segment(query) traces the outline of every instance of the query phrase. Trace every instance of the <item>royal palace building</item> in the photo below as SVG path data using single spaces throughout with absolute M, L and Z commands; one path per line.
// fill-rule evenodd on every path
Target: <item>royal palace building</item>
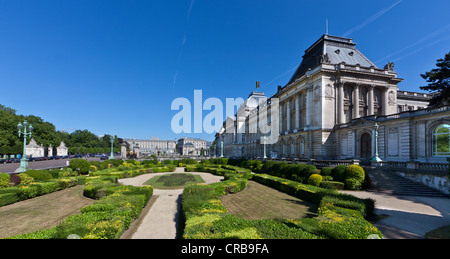
M 383 68 L 379 68 L 359 51 L 352 39 L 333 36 L 325 34 L 307 49 L 299 66 L 287 84 L 283 87 L 279 86 L 277 91 L 273 96 L 267 97 L 261 92 L 252 92 L 249 97 L 239 108 L 236 116 L 227 118 L 221 130 L 216 134 L 215 145 L 215 155 L 222 154 L 226 157 L 243 157 L 250 158 L 263 157 L 265 152 L 267 157 L 288 158 L 300 158 L 330 160 L 357 159 L 361 161 L 371 161 L 377 156 L 384 161 L 410 161 L 440 163 L 447 163 L 446 159 L 450 154 L 450 107 L 429 108 L 428 104 L 432 95 L 423 93 L 403 91 L 396 86 L 402 81 L 394 70 L 394 63 L 388 63 Z M 264 134 L 253 130 L 263 123 L 277 123 L 278 131 L 275 143 L 265 144 L 261 139 Z M 267 121 L 262 121 L 259 116 L 262 111 L 267 112 Z M 274 119 L 274 98 L 278 99 L 276 112 L 278 119 Z

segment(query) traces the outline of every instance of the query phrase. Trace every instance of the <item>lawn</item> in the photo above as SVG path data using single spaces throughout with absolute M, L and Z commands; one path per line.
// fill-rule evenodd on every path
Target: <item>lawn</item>
M 239 193 L 223 196 L 221 199 L 229 214 L 246 219 L 297 219 L 317 216 L 317 205 L 309 202 L 304 201 L 269 187 L 263 185 L 253 181 L 248 181 L 248 187 Z
M 77 186 L 58 191 L 52 193 L 0 207 L 0 238 L 32 232 L 38 230 L 50 228 L 59 224 L 67 217 L 74 214 L 80 213 L 80 208 L 94 203 L 94 200 L 84 197 L 83 194 L 84 185 L 77 185 Z
M 189 174 L 182 174 L 179 173 L 175 174 L 167 174 L 153 177 L 144 183 L 144 185 L 150 185 L 154 187 L 156 189 L 180 189 L 184 187 L 185 185 L 189 184 L 204 183 L 204 181 L 201 176 L 197 175 Z

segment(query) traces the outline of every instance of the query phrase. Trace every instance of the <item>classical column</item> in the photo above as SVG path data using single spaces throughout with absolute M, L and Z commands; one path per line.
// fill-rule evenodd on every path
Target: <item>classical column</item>
M 374 115 L 374 85 L 370 85 L 372 86 L 369 86 L 368 107 L 368 114 L 369 116 Z
M 382 89 L 382 100 L 383 98 L 382 103 L 383 103 L 382 108 L 382 115 L 387 115 L 388 99 L 388 92 L 389 88 L 387 87 L 383 88 Z
M 357 83 L 354 88 L 353 109 L 354 113 L 353 118 L 357 118 L 361 117 L 359 115 L 359 84 Z
M 291 121 L 290 105 L 290 101 L 289 98 L 286 102 L 287 109 L 286 110 L 287 116 L 286 131 L 288 131 L 292 128 L 290 127 Z
M 345 123 L 344 118 L 345 120 L 344 113 L 344 82 L 339 82 L 338 85 L 338 92 L 337 96 L 338 106 L 338 112 L 339 124 L 343 124 Z
M 300 103 L 299 101 L 300 97 L 298 93 L 295 97 L 295 129 L 301 128 L 300 127 L 300 110 L 299 103 Z
M 307 87 L 306 90 L 306 110 L 305 108 L 306 123 L 305 128 L 306 128 L 310 127 L 311 121 L 311 116 L 310 111 L 311 111 L 310 107 L 311 97 L 310 88 L 312 87 Z
M 280 127 L 279 128 L 281 134 L 283 131 L 283 120 L 284 122 L 283 117 L 283 103 L 280 102 L 279 105 L 279 123 Z

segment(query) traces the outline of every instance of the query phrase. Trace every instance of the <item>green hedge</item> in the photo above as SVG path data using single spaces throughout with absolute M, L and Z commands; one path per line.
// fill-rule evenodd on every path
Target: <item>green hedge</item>
M 0 173 L 0 188 L 5 188 L 9 187 L 10 179 L 10 174 L 4 173 Z
M 53 179 L 47 182 L 34 182 L 27 184 L 21 184 L 15 187 L 3 188 L 0 189 L 0 206 L 8 205 L 19 201 L 50 193 L 80 184 L 84 182 L 84 177 L 67 177 L 69 178 Z

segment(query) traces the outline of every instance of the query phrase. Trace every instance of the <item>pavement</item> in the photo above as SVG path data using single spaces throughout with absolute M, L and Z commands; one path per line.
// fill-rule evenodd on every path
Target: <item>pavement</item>
M 340 191 L 361 198 L 370 198 L 375 200 L 375 209 L 374 213 L 384 217 L 374 224 L 382 233 L 385 239 L 422 239 L 427 232 L 446 225 L 450 225 L 450 198 L 411 196 L 404 196 L 373 192 L 359 191 Z
M 375 214 L 382 216 L 383 218 L 374 224 L 383 234 L 385 239 L 422 239 L 427 232 L 446 225 L 450 225 L 450 198 L 436 197 L 408 196 L 395 195 L 387 193 L 369 191 L 341 191 L 361 198 L 372 198 L 375 202 Z M 131 237 L 133 239 L 175 239 L 182 191 L 182 189 L 174 190 L 163 190 L 155 189 L 153 195 L 156 200 L 142 220 L 137 229 Z M 132 178 L 120 179 L 119 182 L 128 185 L 140 186 L 149 179 L 155 176 L 168 173 L 156 173 L 143 175 Z M 199 173 L 194 172 L 191 174 L 200 174 L 207 184 L 220 181 L 222 177 L 217 176 L 207 173 Z M 184 168 L 176 168 L 175 173 L 184 173 Z

